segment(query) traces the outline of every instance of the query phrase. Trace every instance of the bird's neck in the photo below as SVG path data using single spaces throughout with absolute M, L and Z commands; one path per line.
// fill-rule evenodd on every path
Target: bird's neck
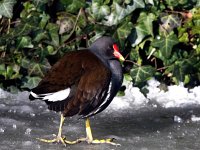
M 111 89 L 114 93 L 118 91 L 120 88 L 122 84 L 123 78 L 122 68 L 120 62 L 117 60 L 110 60 L 109 63 L 109 67 L 111 71 L 112 75 L 111 79 L 112 85 L 112 89 Z
M 115 91 L 118 91 L 120 88 L 123 80 L 123 76 L 122 69 L 120 62 L 116 59 L 107 59 L 101 56 L 98 52 L 99 51 L 91 50 L 93 48 L 89 49 L 90 51 L 98 57 L 107 68 L 109 68 L 112 74 L 111 79 L 112 85 L 112 89 L 111 89 L 114 93 L 118 93 Z

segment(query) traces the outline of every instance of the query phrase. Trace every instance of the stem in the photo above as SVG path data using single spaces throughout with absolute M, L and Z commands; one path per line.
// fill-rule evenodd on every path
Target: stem
M 129 60 L 125 60 L 125 62 L 129 62 L 132 63 L 137 66 L 141 66 L 140 65 L 133 61 Z

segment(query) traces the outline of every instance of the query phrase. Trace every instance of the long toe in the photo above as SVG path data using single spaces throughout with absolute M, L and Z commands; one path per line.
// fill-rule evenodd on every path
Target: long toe
M 114 138 L 110 138 L 108 139 L 99 139 L 101 140 L 97 139 L 94 140 L 90 143 L 95 144 L 105 144 L 103 143 L 108 144 L 109 144 L 117 146 L 122 146 L 119 144 L 112 141 L 116 140 Z
M 67 145 L 65 144 L 69 144 L 64 141 L 67 141 L 65 137 L 57 137 L 53 139 L 47 139 L 37 138 L 38 140 L 46 143 L 56 143 L 54 142 L 60 143 L 60 142 L 65 146 Z
M 64 140 L 66 144 L 72 144 L 70 145 L 75 144 L 85 141 L 87 141 L 87 139 L 86 138 L 80 138 L 74 141 L 72 141 Z

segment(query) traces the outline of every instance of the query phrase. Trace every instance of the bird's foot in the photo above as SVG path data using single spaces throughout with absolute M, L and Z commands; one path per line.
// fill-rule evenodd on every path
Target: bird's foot
M 117 146 L 121 146 L 120 144 L 113 142 L 115 139 L 116 138 L 101 139 L 89 140 L 91 139 L 85 138 L 80 138 L 76 140 L 72 141 L 66 140 L 66 137 L 64 136 L 62 137 L 58 136 L 55 138 L 50 140 L 48 139 L 36 138 L 40 141 L 47 143 L 53 143 L 57 142 L 58 143 L 62 143 L 65 147 L 67 144 L 71 145 L 76 144 L 82 142 L 87 142 L 89 144 L 109 144 Z
M 80 139 L 73 141 L 66 140 L 66 137 L 62 136 L 64 137 L 58 136 L 55 138 L 50 140 L 48 139 L 37 138 L 38 140 L 46 143 L 56 143 L 54 142 L 60 143 L 60 142 L 65 146 L 68 144 L 75 144 L 81 142 L 80 140 L 82 139 Z
M 84 141 L 88 143 L 89 144 L 109 144 L 117 146 L 122 146 L 120 144 L 113 142 L 115 139 L 115 138 L 101 139 L 90 140 L 87 138 L 81 138 L 76 140 L 78 144 L 80 142 L 84 142 Z

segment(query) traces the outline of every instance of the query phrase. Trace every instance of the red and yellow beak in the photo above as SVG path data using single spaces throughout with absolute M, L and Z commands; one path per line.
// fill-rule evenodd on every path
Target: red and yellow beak
M 117 45 L 118 44 L 113 44 L 114 53 L 113 53 L 115 57 L 119 59 L 119 60 L 123 62 L 124 61 L 125 61 L 124 57 L 120 54 L 119 49 Z

